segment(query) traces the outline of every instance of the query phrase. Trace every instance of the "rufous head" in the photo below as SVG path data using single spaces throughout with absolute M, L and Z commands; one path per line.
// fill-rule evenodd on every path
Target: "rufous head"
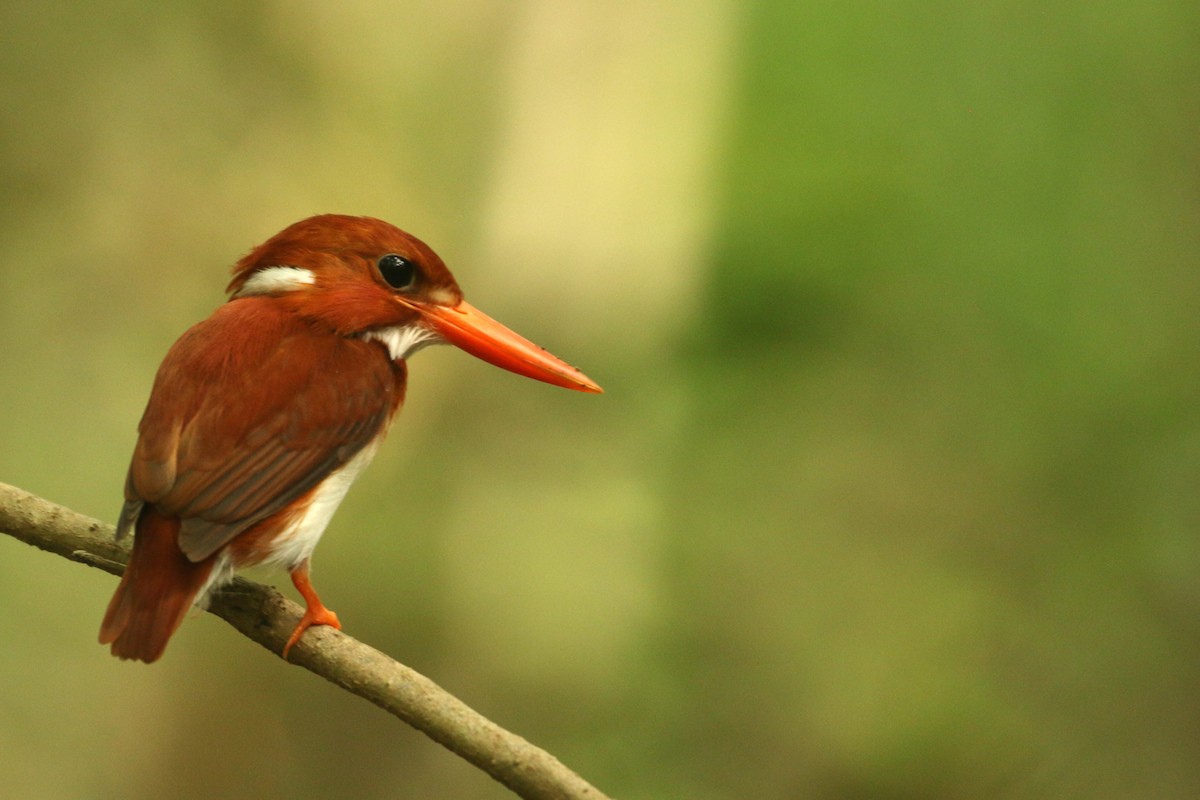
M 341 336 L 358 336 L 384 344 L 393 359 L 405 359 L 426 345 L 447 342 L 501 368 L 551 384 L 587 392 L 603 391 L 586 375 L 467 304 L 456 281 L 438 255 L 422 241 L 388 223 L 374 218 L 327 214 L 308 218 L 289 226 L 243 257 L 235 266 L 228 290 L 232 302 L 242 298 L 266 296 L 275 299 L 297 314 Z

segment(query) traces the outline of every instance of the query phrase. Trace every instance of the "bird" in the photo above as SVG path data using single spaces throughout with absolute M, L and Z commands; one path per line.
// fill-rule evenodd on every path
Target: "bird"
M 311 554 L 350 486 L 371 461 L 405 398 L 408 359 L 427 346 L 445 342 L 513 373 L 580 392 L 601 393 L 601 387 L 581 372 L 467 304 L 454 277 L 436 253 L 420 239 L 373 217 L 321 214 L 294 223 L 249 252 L 234 265 L 225 301 L 207 318 L 188 329 L 168 351 L 156 375 L 126 477 L 115 538 L 133 537 L 128 564 L 103 617 L 98 640 L 119 658 L 151 663 L 159 659 L 191 607 L 201 606 L 241 568 L 262 564 L 285 568 L 307 607 L 282 649 L 284 660 L 311 625 L 342 626 L 336 614 L 323 604 L 310 580 Z

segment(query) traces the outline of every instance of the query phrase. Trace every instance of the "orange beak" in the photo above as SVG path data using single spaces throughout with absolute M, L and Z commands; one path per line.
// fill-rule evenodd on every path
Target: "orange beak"
M 602 388 L 578 370 L 494 320 L 463 300 L 455 307 L 413 304 L 422 314 L 427 323 L 447 341 L 465 351 L 487 362 L 517 374 L 569 389 L 601 394 Z

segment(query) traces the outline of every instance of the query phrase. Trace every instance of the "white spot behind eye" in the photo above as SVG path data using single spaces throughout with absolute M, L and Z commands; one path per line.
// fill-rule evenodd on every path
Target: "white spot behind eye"
M 362 338 L 367 341 L 374 340 L 384 344 L 393 360 L 402 360 L 410 357 L 415 353 L 427 346 L 444 342 L 440 335 L 431 329 L 420 325 L 404 325 L 373 330 L 362 334 Z
M 234 297 L 241 297 L 255 295 L 274 294 L 282 292 L 293 291 L 307 285 L 315 284 L 315 276 L 312 271 L 304 268 L 292 266 L 272 266 L 255 271 L 235 294 Z

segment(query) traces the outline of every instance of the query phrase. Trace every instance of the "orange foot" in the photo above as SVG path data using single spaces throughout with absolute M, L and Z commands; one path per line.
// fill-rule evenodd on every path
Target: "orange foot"
M 310 626 L 317 625 L 328 625 L 340 631 L 341 625 L 336 614 L 324 606 L 309 579 L 309 565 L 307 559 L 291 572 L 291 580 L 306 602 L 305 613 L 291 634 L 282 651 L 283 658 L 287 660 L 291 649 L 299 640 Z

